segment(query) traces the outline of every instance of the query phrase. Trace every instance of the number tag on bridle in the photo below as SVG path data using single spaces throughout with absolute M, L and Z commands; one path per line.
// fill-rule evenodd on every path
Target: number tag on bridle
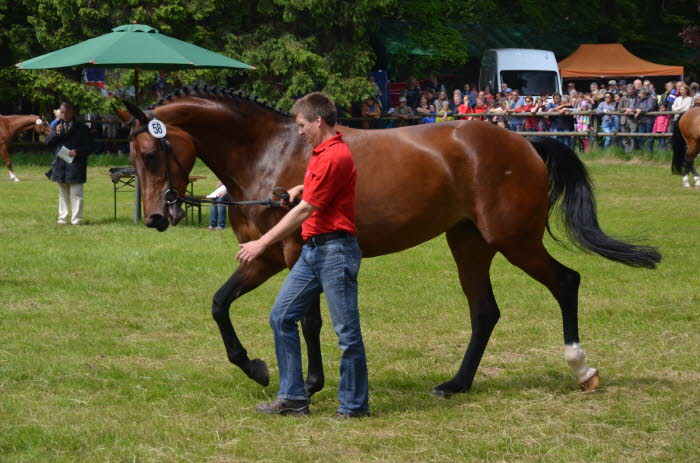
M 157 119 L 153 119 L 148 122 L 148 130 L 151 135 L 156 138 L 160 139 L 165 137 L 167 132 L 165 124 L 161 121 Z

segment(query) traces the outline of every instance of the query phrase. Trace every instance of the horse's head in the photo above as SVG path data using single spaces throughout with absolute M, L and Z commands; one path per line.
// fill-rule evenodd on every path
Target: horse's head
M 37 134 L 43 135 L 47 135 L 51 132 L 51 128 L 49 123 L 47 121 L 43 116 L 39 116 L 36 120 L 35 122 L 34 129 Z
M 186 216 L 182 208 L 180 199 L 185 195 L 190 173 L 195 161 L 195 149 L 191 136 L 166 120 L 158 118 L 162 125 L 159 129 L 165 131 L 165 137 L 157 138 L 164 134 L 157 128 L 149 130 L 148 123 L 156 117 L 153 112 L 148 111 L 148 115 L 131 103 L 125 102 L 128 112 L 114 108 L 122 121 L 131 121 L 132 125 L 130 137 L 130 161 L 135 169 L 141 191 L 145 225 L 164 232 L 170 224 L 175 225 Z

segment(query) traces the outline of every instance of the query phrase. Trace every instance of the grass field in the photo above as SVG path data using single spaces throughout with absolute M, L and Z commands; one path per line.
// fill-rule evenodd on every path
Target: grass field
M 56 226 L 57 188 L 43 177 L 46 167 L 17 165 L 21 183 L 0 182 L 0 461 L 73 462 L 125 461 L 200 462 L 249 461 L 416 461 L 683 462 L 700 461 L 700 284 L 700 191 L 684 189 L 666 164 L 599 159 L 588 164 L 598 190 L 599 219 L 607 232 L 657 245 L 665 258 L 657 271 L 633 269 L 546 242 L 554 257 L 581 273 L 580 329 L 590 365 L 600 369 L 603 385 L 597 393 L 581 393 L 563 358 L 561 316 L 548 291 L 498 256 L 492 269 L 494 291 L 502 313 L 471 391 L 447 400 L 431 397 L 431 387 L 452 377 L 462 358 L 470 333 L 468 310 L 444 236 L 402 253 L 363 261 L 360 277 L 360 305 L 369 361 L 371 418 L 345 423 L 329 419 L 336 407 L 339 351 L 328 320 L 322 333 L 327 388 L 315 396 L 310 418 L 286 418 L 256 415 L 254 404 L 274 398 L 278 381 L 268 311 L 284 278 L 282 274 L 234 303 L 232 320 L 251 357 L 261 357 L 271 365 L 272 385 L 263 389 L 227 362 L 220 336 L 210 313 L 212 295 L 236 267 L 233 258 L 237 245 L 231 231 L 210 232 L 203 226 L 178 226 L 163 233 L 130 224 L 132 194 L 119 195 L 119 221 L 112 221 L 112 185 L 101 167 L 90 167 L 86 189 L 85 227 Z M 193 173 L 208 176 L 196 185 L 198 194 L 213 190 L 216 179 L 199 163 Z

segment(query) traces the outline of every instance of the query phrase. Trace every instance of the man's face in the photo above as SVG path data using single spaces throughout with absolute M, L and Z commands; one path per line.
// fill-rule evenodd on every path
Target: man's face
M 559 104 L 561 101 L 561 97 L 558 95 L 554 95 L 553 97 L 553 101 L 557 104 Z
M 59 118 L 67 121 L 72 121 L 74 113 L 72 108 L 68 106 L 62 105 L 59 109 L 62 116 L 63 117 Z
M 642 81 L 639 79 L 635 79 L 633 83 L 635 89 L 637 90 L 641 89 L 642 85 Z
M 299 129 L 299 135 L 303 135 L 311 146 L 315 148 L 321 143 L 321 119 L 319 115 L 311 121 L 307 120 L 300 112 L 296 116 L 295 121 Z
M 453 98 L 454 103 L 458 105 L 462 103 L 462 99 L 460 95 L 455 94 Z
M 508 87 L 507 88 L 507 84 L 503 84 L 502 83 L 501 88 L 504 93 Z

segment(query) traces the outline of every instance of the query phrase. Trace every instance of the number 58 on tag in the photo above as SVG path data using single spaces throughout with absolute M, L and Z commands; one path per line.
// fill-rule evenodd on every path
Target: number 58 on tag
M 165 124 L 161 121 L 157 119 L 152 119 L 154 120 L 149 121 L 148 126 L 149 133 L 154 137 L 159 139 L 165 137 L 167 132 Z

